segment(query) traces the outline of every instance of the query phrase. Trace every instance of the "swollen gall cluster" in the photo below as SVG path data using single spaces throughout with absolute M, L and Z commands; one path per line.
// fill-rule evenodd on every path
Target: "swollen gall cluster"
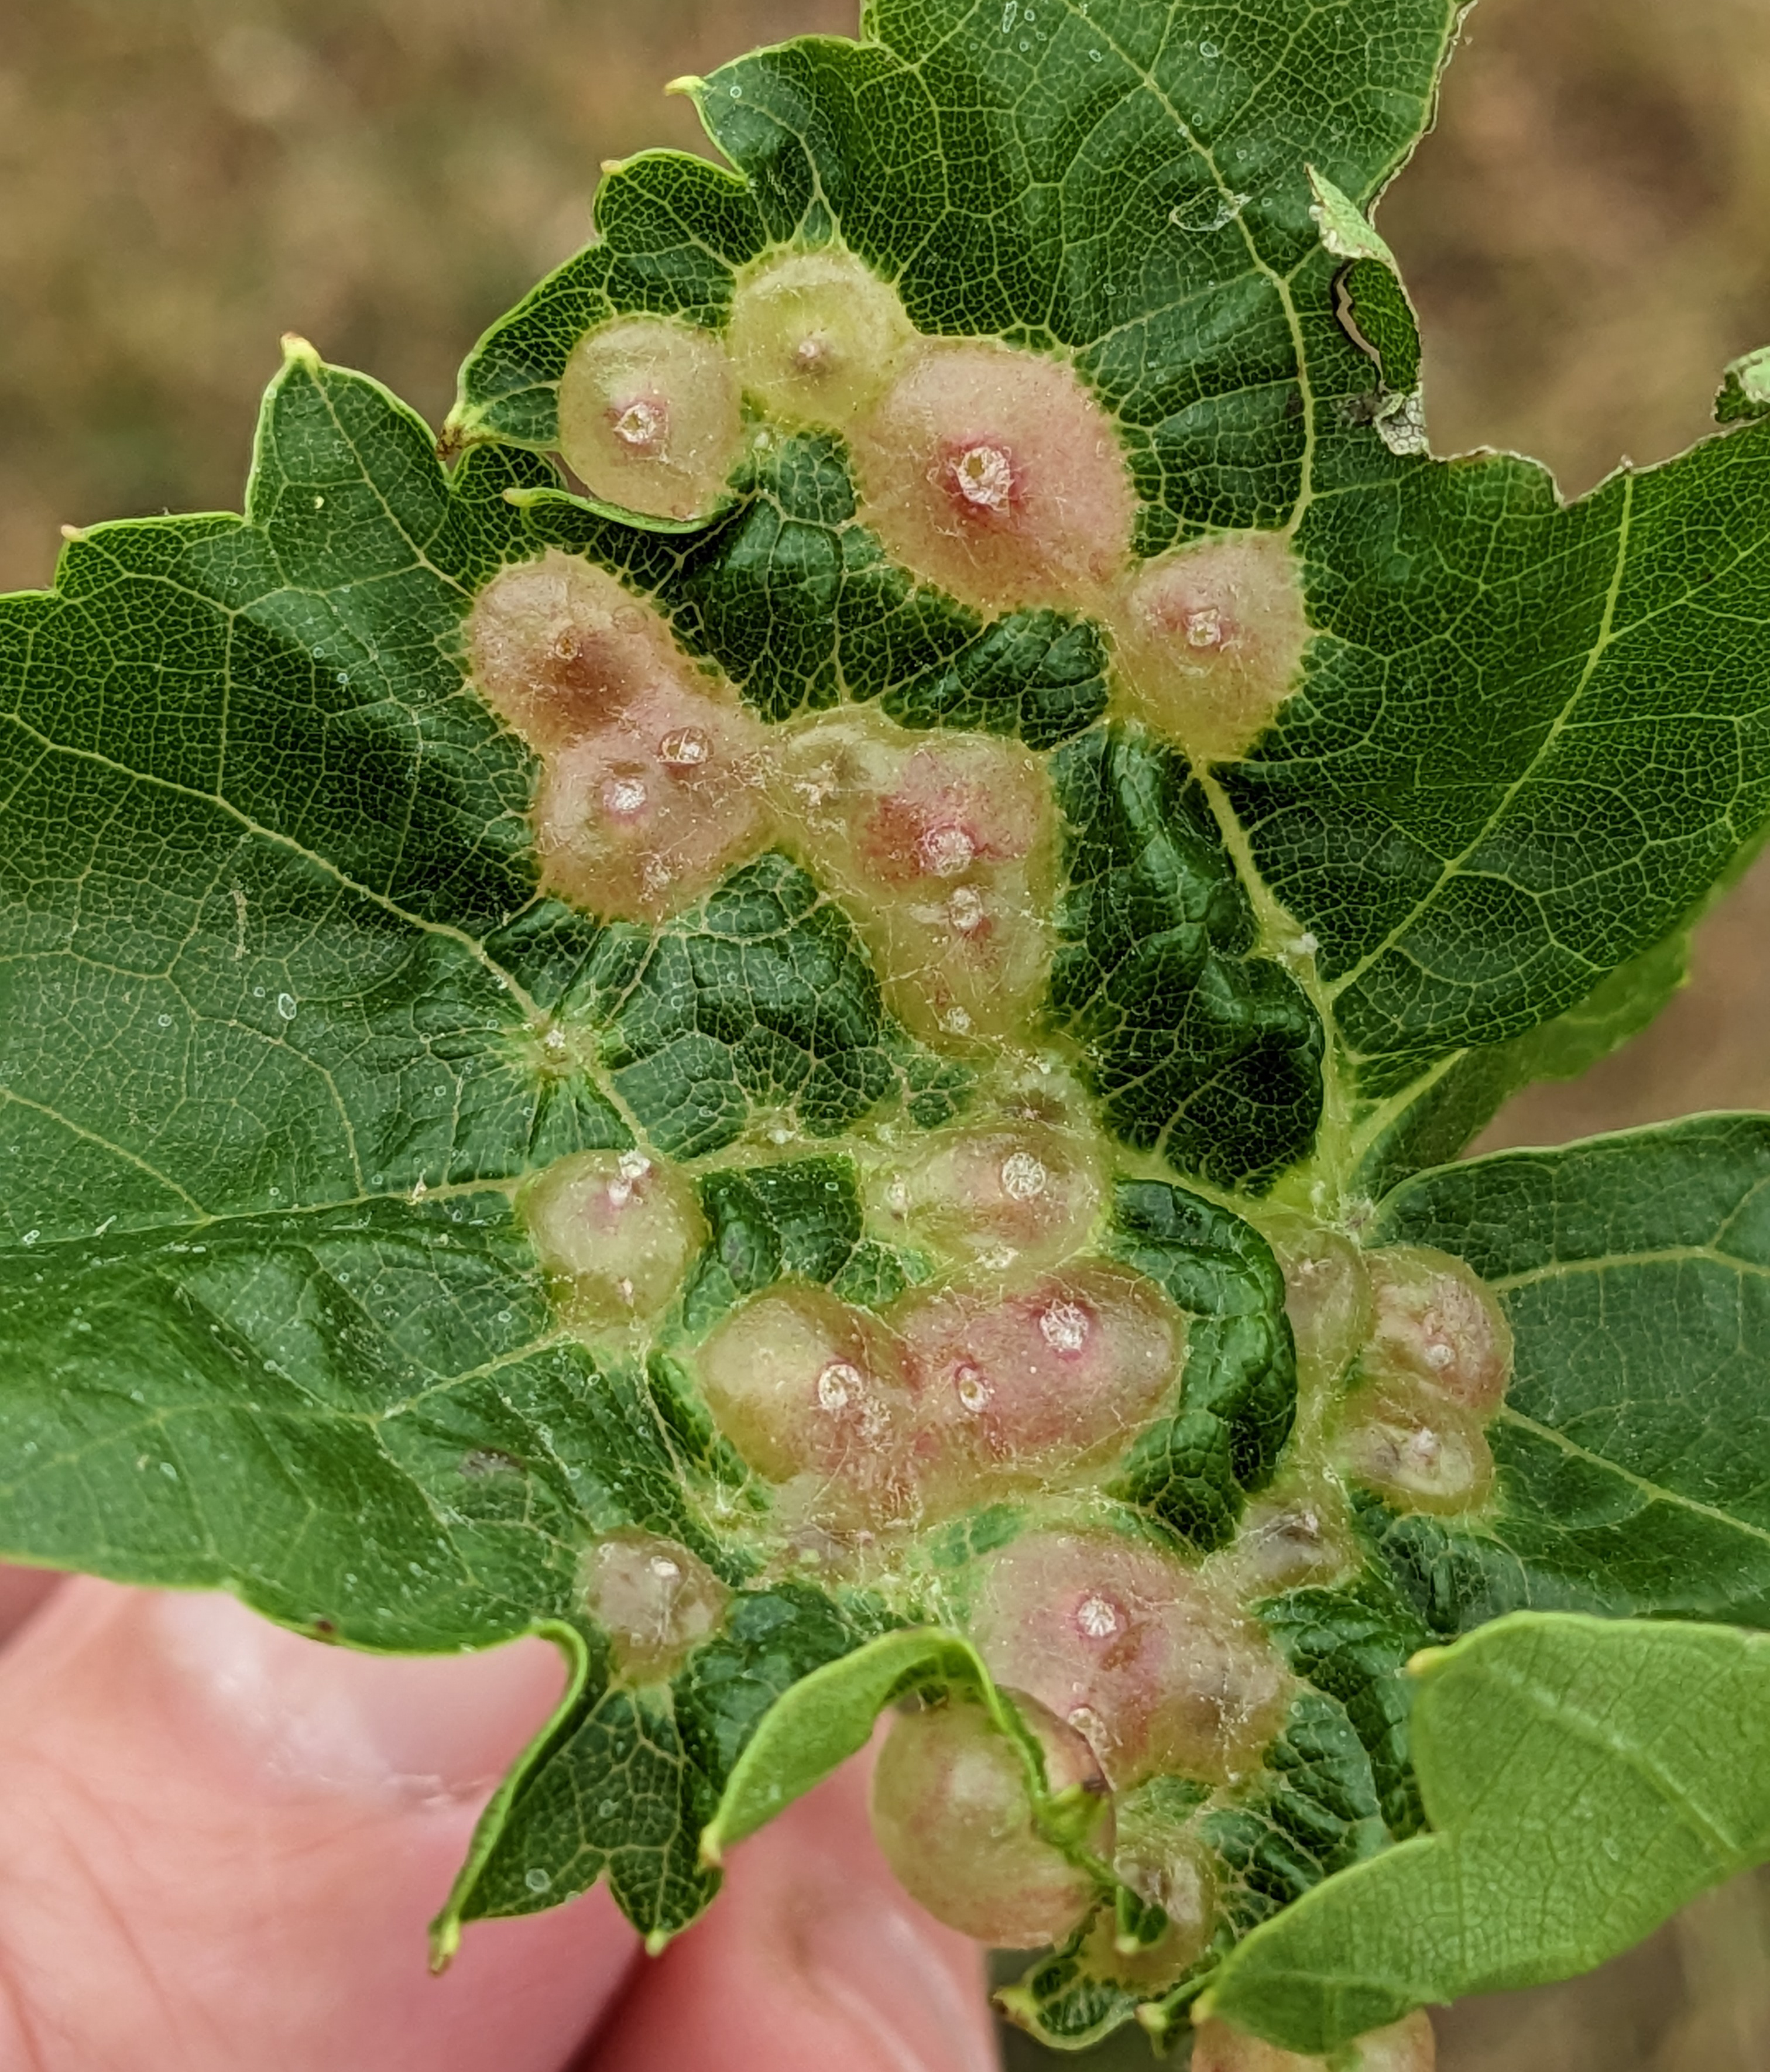
M 1044 756 L 985 731 L 906 730 L 867 705 L 766 724 L 718 672 L 690 659 L 659 608 L 608 570 L 555 550 L 502 570 L 478 594 L 466 627 L 473 682 L 536 760 L 532 815 L 543 890 L 600 918 L 655 928 L 687 914 L 735 868 L 774 849 L 791 856 L 852 924 L 900 1030 L 974 1072 L 979 1090 L 962 1122 L 924 1131 L 871 1120 L 844 1141 L 870 1242 L 903 1264 L 898 1293 L 862 1301 L 790 1274 L 690 1328 L 683 1293 L 714 1243 L 694 1176 L 647 1148 L 582 1153 L 549 1167 L 520 1199 L 564 1329 L 630 1355 L 663 1345 L 741 1474 L 756 1573 L 799 1573 L 807 1561 L 967 1634 L 1008 1713 L 960 1691 L 900 1714 L 878 1765 L 873 1820 L 898 1877 L 936 1915 L 984 1941 L 1024 1947 L 1085 1930 L 1095 1968 L 1158 1990 L 1198 1961 L 1219 1928 L 1218 1867 L 1197 1815 L 1246 1787 L 1283 1725 L 1296 1687 L 1255 1613 L 1264 1600 L 1355 1569 L 1354 1491 L 1402 1511 L 1467 1512 L 1486 1500 L 1493 1471 L 1483 1428 L 1500 1404 L 1511 1363 L 1504 1316 L 1460 1262 L 1413 1248 L 1363 1251 L 1342 1232 L 1270 1213 L 1301 1377 L 1298 1425 L 1273 1483 L 1248 1504 L 1232 1544 L 1201 1561 L 1110 1494 L 1138 1439 L 1185 1407 L 1191 1322 L 1157 1282 L 1110 1256 L 1114 1161 L 1045 1025 L 1064 835 Z M 661 317 L 621 317 L 579 341 L 558 389 L 561 458 L 599 505 L 666 529 L 692 528 L 724 509 L 753 440 L 811 426 L 845 440 L 861 524 L 910 575 L 985 618 L 1036 606 L 1099 621 L 1110 642 L 1115 722 L 1157 733 L 1200 763 L 1244 755 L 1299 683 L 1310 637 L 1296 549 L 1275 532 L 1197 536 L 1140 562 L 1137 490 L 1114 422 L 1074 365 L 1000 342 L 918 335 L 892 287 L 850 253 L 835 247 L 771 253 L 739 278 L 722 334 Z M 618 1531 L 585 1552 L 580 1593 L 622 1680 L 666 1680 L 726 1618 L 734 1586 L 675 1540 Z M 1155 1940 L 1120 1947 L 1101 1900 L 1115 1878 L 1166 1922 Z M 984 1515 L 1009 1522 L 932 1581 L 933 1537 Z M 1239 2072 L 1241 2043 L 1205 2032 L 1198 2062 Z M 771 1155 L 758 1136 L 725 1155 L 760 1167 Z

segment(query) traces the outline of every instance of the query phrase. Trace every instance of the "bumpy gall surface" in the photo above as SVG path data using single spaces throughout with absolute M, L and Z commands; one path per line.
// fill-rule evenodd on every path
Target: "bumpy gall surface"
M 648 692 L 694 688 L 698 680 L 678 650 L 660 614 L 630 594 L 614 577 L 583 560 L 550 549 L 541 559 L 505 568 L 480 592 L 466 623 L 469 658 L 475 686 L 512 728 L 537 750 L 556 750 L 611 718 Z
M 771 255 L 737 282 L 727 330 L 728 347 L 743 386 L 770 411 L 789 421 L 841 426 L 875 397 L 889 377 L 894 360 L 915 335 L 894 290 L 854 256 L 837 248 Z
M 782 837 L 844 905 L 867 941 L 889 1007 L 915 1034 L 937 1041 L 1016 1034 L 1045 993 L 1056 866 L 1054 811 L 1046 773 L 1030 751 L 987 736 L 914 734 L 864 709 L 819 720 L 784 740 L 774 775 Z
M 655 922 L 680 911 L 712 890 L 726 872 L 766 845 L 769 817 L 758 769 L 762 738 L 759 725 L 737 705 L 697 689 L 667 686 L 643 692 L 609 717 L 545 759 L 533 813 L 544 888 L 604 917 Z
M 1480 1416 L 1489 1415 L 1499 1407 L 1509 1378 L 1513 1356 L 1512 1333 L 1497 1299 L 1462 1260 L 1427 1248 L 1393 1246 L 1366 1255 L 1374 1297 L 1374 1329 L 1361 1362 L 1365 1373 L 1378 1379 L 1421 1383 Z
M 559 445 L 562 458 L 593 498 L 644 516 L 685 522 L 704 516 L 717 506 L 742 451 L 743 432 L 737 377 L 721 343 L 708 331 L 658 317 L 624 319 L 592 331 L 574 348 L 561 377 L 558 397 Z
M 964 602 L 991 614 L 1029 604 L 1090 606 L 1119 573 L 1128 555 L 1135 505 L 1128 472 L 1111 420 L 1070 368 L 1058 360 L 986 342 L 928 339 L 907 354 L 897 377 L 854 430 L 852 442 L 864 517 L 897 561 Z
M 1360 1560 L 1338 1485 L 1324 1474 L 1296 1478 L 1292 1484 L 1249 1502 L 1234 1543 L 1223 1558 L 1223 1566 L 1232 1570 L 1239 1593 L 1249 1602 L 1301 1587 L 1327 1585 L 1356 1571 Z
M 751 1298 L 717 1326 L 696 1359 L 702 1389 L 717 1423 L 747 1463 L 767 1481 L 794 1486 L 796 1507 L 806 1516 L 840 1528 L 872 1528 L 906 1515 L 914 1500 L 910 1475 L 911 1406 L 887 1342 L 872 1320 L 819 1287 L 782 1285 Z
M 668 1679 L 694 1647 L 718 1629 L 732 1593 L 692 1551 L 667 1538 L 634 1530 L 618 1532 L 598 1541 L 585 1556 L 580 1573 L 585 1608 L 609 1635 L 618 1673 L 633 1684 Z
M 1148 564 L 1127 581 L 1115 599 L 1111 616 L 1122 687 L 1131 708 L 1201 762 L 1228 759 L 1243 754 L 1296 687 L 1310 631 L 1304 610 L 1300 569 L 1289 542 L 1278 533 L 1249 532 L 1186 545 Z
M 1088 1739 L 1115 1790 L 1161 1772 L 1222 1782 L 1251 1768 L 1282 1721 L 1288 1693 L 1287 1677 L 1264 1636 L 1179 1560 L 1127 1540 L 1101 1536 L 1034 1531 L 986 1560 L 969 1630 L 993 1675 L 1027 1690 Z
M 665 1162 L 637 1150 L 590 1152 L 567 1158 L 549 1167 L 523 1193 L 520 1208 L 537 1253 L 552 1278 L 562 1307 L 573 1322 L 585 1326 L 610 1326 L 650 1319 L 667 1307 L 708 1235 L 695 1192 L 684 1176 Z
M 1466 1408 L 1422 1384 L 1373 1381 L 1357 1390 L 1345 1405 L 1337 1458 L 1348 1478 L 1378 1492 L 1401 1510 L 1455 1515 L 1478 1509 L 1491 1493 L 1493 1461 L 1479 1419 Z
M 932 1134 L 911 1146 L 910 1154 L 879 1175 L 869 1205 L 881 1226 L 902 1241 L 927 1247 L 957 1262 L 996 1272 L 1022 1272 L 1054 1263 L 1082 1248 L 1100 1212 L 1106 1178 L 1099 1147 L 1082 1134 L 1036 1119 L 992 1127 L 963 1126 Z
M 922 1467 L 924 1487 L 943 1508 L 984 1500 L 992 1483 L 1029 1482 L 1116 1458 L 1179 1383 L 1185 1322 L 1147 1279 L 1107 1264 L 1074 1265 L 1007 1291 L 958 1289 L 913 1292 L 885 1319 L 897 1334 L 927 1455 Z
M 1024 1948 L 1062 1939 L 1085 1914 L 1095 1896 L 1094 1880 L 1037 1833 L 1021 1754 L 979 1704 L 956 1700 L 898 1716 L 881 1753 L 873 1782 L 872 1822 L 885 1857 L 901 1883 L 929 1912 L 953 1928 L 999 1947 Z M 1099 1766 L 1082 1738 L 1031 1699 L 1010 1692 L 1023 1720 L 1041 1741 L 1048 1789 L 1054 1794 L 1078 1788 L 1099 1795 L 1101 1807 L 1086 1846 L 1111 1856 L 1112 1817 Z
M 1111 1917 L 1103 1917 L 1092 1933 L 1090 1957 L 1099 1971 L 1152 1991 L 1160 1990 L 1189 1970 L 1208 1951 L 1218 1920 L 1217 1879 L 1213 1854 L 1192 1827 L 1187 1812 L 1169 1813 L 1163 1804 L 1168 1788 L 1160 1781 L 1118 1801 L 1118 1836 L 1112 1862 L 1113 1873 L 1147 1905 L 1159 1907 L 1168 1918 L 1168 1926 L 1152 1943 L 1126 1947 Z
M 1306 1389 L 1329 1389 L 1370 1338 L 1374 1308 L 1365 1256 L 1349 1239 L 1334 1231 L 1298 1218 L 1275 1224 L 1267 1231 L 1285 1280 L 1287 1314 L 1292 1329 L 1301 1379 Z

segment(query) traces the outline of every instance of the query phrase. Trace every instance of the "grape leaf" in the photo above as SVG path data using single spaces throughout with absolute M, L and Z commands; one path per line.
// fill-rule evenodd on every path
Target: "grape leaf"
M 592 1627 L 581 1642 L 575 1686 L 548 1729 L 522 1760 L 483 1816 L 472 1852 L 432 1932 L 435 1953 L 446 1961 L 467 1922 L 543 1911 L 605 1878 L 630 1918 L 644 1926 L 654 1950 L 693 1919 L 718 1889 L 717 1856 L 700 1842 L 730 1797 L 758 1774 L 775 1777 L 782 1700 L 822 1688 L 819 1675 L 893 1644 L 881 1606 L 859 1593 L 833 1601 L 817 1588 L 785 1584 L 739 1595 L 720 1634 L 695 1651 L 671 1683 L 632 1687 L 612 1673 L 605 1645 Z M 745 1763 L 746 1746 L 766 1722 L 774 1738 L 758 1758 Z M 796 1794 L 787 1789 L 771 1811 Z
M 491 432 L 504 439 L 551 446 L 556 434 L 558 378 L 577 339 L 611 314 L 638 311 L 678 316 L 700 323 L 717 323 L 729 306 L 734 269 L 762 250 L 766 234 L 746 182 L 686 153 L 647 150 L 613 169 L 598 190 L 594 216 L 598 241 L 551 276 L 491 330 L 471 356 L 464 379 L 464 404 L 450 420 L 450 436 L 462 442 Z
M 1232 1927 L 1245 1930 L 1289 1906 L 1330 1875 L 1379 1852 L 1389 1840 L 1370 1757 L 1341 1704 L 1320 1690 L 1301 1692 L 1267 1760 L 1267 1775 L 1244 1804 L 1208 1813 L 1203 1827 L 1234 1877 L 1226 1909 Z
M 1407 1731 L 1411 1698 L 1400 1675 L 1410 1658 L 1431 1638 L 1411 1608 L 1378 1573 L 1368 1571 L 1349 1586 L 1293 1589 L 1263 1607 L 1262 1617 L 1296 1672 L 1340 1704 L 1369 1758 L 1385 1823 L 1392 1836 L 1402 1839 L 1419 1827 L 1423 1819 Z
M 688 1490 L 689 1473 L 638 1370 L 604 1363 L 561 1333 L 528 1246 L 501 1192 L 466 1190 L 419 1205 L 388 1200 L 232 1217 L 13 1248 L 0 1265 L 0 1322 L 10 1443 L 3 1509 L 10 1544 L 34 1556 L 139 1582 L 232 1587 L 261 1610 L 314 1632 L 366 1646 L 419 1650 L 486 1645 L 571 1612 L 578 1543 L 586 1524 L 643 1526 L 721 1559 Z
M 1422 0 L 1391 0 L 1381 39 L 1279 0 L 1223 22 L 1193 5 L 1060 6 L 1042 21 L 951 2 L 873 7 L 862 43 L 803 39 L 689 83 L 713 138 L 749 181 L 766 239 L 842 240 L 893 281 L 918 327 L 1061 346 L 1116 416 L 1142 497 L 1141 551 L 1221 526 L 1292 526 L 1316 638 L 1300 695 L 1251 756 L 1208 789 L 1261 894 L 1316 948 L 1310 1002 L 1325 1025 L 1354 1135 L 1396 1131 L 1411 1102 L 1438 1095 L 1447 1061 L 1489 1054 L 1570 1009 L 1686 923 L 1770 811 L 1770 748 L 1757 717 L 1764 430 L 1749 426 L 1654 470 L 1625 471 L 1572 507 L 1534 462 L 1493 454 L 1447 464 L 1378 436 L 1385 398 L 1411 393 L 1401 289 L 1377 312 L 1388 250 L 1360 213 L 1404 157 L 1426 114 L 1456 10 Z M 613 265 L 614 230 L 487 340 L 465 372 L 458 430 L 547 442 L 554 431 L 544 400 L 585 317 L 580 277 Z M 1334 286 L 1349 265 L 1365 269 L 1366 321 L 1390 335 L 1390 383 Z M 1229 1131 L 1179 1149 L 1188 1170 L 1261 1172 Z M 691 182 L 651 154 L 610 177 L 602 195 Z M 705 262 L 725 281 L 750 250 L 708 212 Z M 1678 783 L 1657 781 L 1653 745 L 1672 730 L 1682 742 Z M 1260 1150 L 1281 1161 L 1308 1147 L 1300 1095 L 1287 1141 Z M 526 368 L 520 423 L 499 402 L 515 359 Z M 766 619 L 733 582 L 729 613 L 761 633 Z
M 1207 2008 L 1290 2049 L 1320 2054 L 1420 2004 L 1568 1976 L 1629 1947 L 1696 1892 L 1770 1855 L 1770 1776 L 1761 1725 L 1770 1689 L 1770 1642 L 1727 1628 L 1600 1621 L 1579 1615 L 1522 1614 L 1506 1618 L 1422 1661 L 1412 1731 L 1431 1832 L 1329 1880 L 1242 1942 L 1213 1980 Z
M 701 1206 L 711 1232 L 708 1244 L 685 1285 L 682 1297 L 684 1322 L 692 1334 L 704 1331 L 743 1296 L 761 1291 L 784 1276 L 833 1285 L 838 1293 L 869 1306 L 881 1307 L 907 1285 L 908 1274 L 896 1253 L 863 1234 L 864 1223 L 854 1168 L 848 1160 L 827 1158 L 718 1170 L 708 1174 L 700 1184 Z
M 1296 982 L 1274 960 L 1255 954 L 1258 925 L 1200 787 L 1180 754 L 1111 727 L 1091 731 L 1053 758 L 1053 780 L 1067 824 L 1065 890 L 1057 911 L 1061 944 L 1051 976 L 1053 1015 L 1083 1048 L 1090 1085 L 1115 1136 L 1138 1150 L 1158 1150 L 1173 1166 L 1225 1185 L 1268 1178 L 1309 1146 L 1320 1107 L 1320 1027 Z
M 1460 12 L 1453 0 L 1207 8 L 1198 0 L 875 0 L 857 42 L 805 38 L 685 83 L 730 169 L 660 151 L 614 168 L 597 195 L 596 237 L 480 342 L 441 443 L 383 390 L 296 346 L 265 405 L 245 513 L 101 527 L 71 541 L 51 594 L 1 601 L 0 1364 L 6 1552 L 142 1581 L 227 1587 L 286 1623 L 351 1644 L 441 1651 L 545 1632 L 572 1664 L 561 1710 L 492 1801 L 437 1930 L 555 1904 L 602 1877 L 655 1943 L 707 1903 L 717 1851 L 862 1738 L 879 1705 L 939 1668 L 926 1632 L 967 1598 L 967 1569 L 1050 1512 L 1233 1568 L 1243 1507 L 1318 1441 L 1326 1400 L 1304 1403 L 1263 1194 L 1364 1235 L 1460 1253 L 1500 1293 L 1518 1341 L 1492 1507 L 1470 1522 L 1360 1507 L 1362 1572 L 1258 1608 L 1299 1681 L 1288 1724 L 1259 1761 L 1196 1809 L 1225 1897 L 1218 1939 L 1183 1980 L 1132 1990 L 1103 1975 L 1078 1934 L 1017 1990 L 1025 2019 L 1073 2043 L 1127 2018 L 1175 2027 L 1229 1948 L 1220 2004 L 1266 1992 L 1265 1952 L 1420 1864 L 1485 1863 L 1428 1726 L 1415 1775 L 1402 1664 L 1417 1645 L 1526 1607 L 1764 1624 L 1764 1122 L 1715 1117 L 1570 1149 L 1444 1166 L 1513 1085 L 1585 1064 L 1642 1024 L 1681 980 L 1689 923 L 1760 838 L 1770 812 L 1761 355 L 1727 370 L 1720 438 L 1568 506 L 1530 462 L 1426 450 L 1414 313 L 1370 211 L 1424 128 Z M 663 315 L 717 339 L 755 261 L 839 245 L 873 268 L 922 333 L 993 339 L 1068 363 L 1107 414 L 1131 472 L 1139 558 L 1250 528 L 1287 543 L 1312 633 L 1291 695 L 1244 757 L 1192 763 L 1139 705 L 1111 599 L 975 610 L 892 560 L 837 434 L 749 410 L 725 490 L 692 520 L 642 519 L 583 494 L 554 462 L 559 381 L 578 341 L 607 319 Z M 918 1042 L 891 1018 L 866 935 L 782 835 L 660 924 L 595 918 L 542 892 L 531 754 L 470 684 L 463 622 L 498 571 L 556 549 L 610 569 L 771 727 L 866 702 L 903 727 L 1008 737 L 1043 760 L 1062 842 L 1048 997 L 1010 1042 Z M 700 1393 L 700 1342 L 737 1302 L 777 1285 L 885 1310 L 929 1265 L 869 1226 L 869 1183 L 924 1130 L 1066 1100 L 1099 1136 L 1102 1214 L 1072 1246 L 1157 1283 L 1188 1322 L 1184 1382 L 1093 1481 L 961 1509 L 860 1569 L 788 1527 Z M 568 1157 L 626 1152 L 685 1166 L 700 1255 L 650 1337 L 574 1327 L 532 1243 L 524 1183 Z M 728 1599 L 667 1672 L 636 1673 L 589 1608 L 585 1557 L 616 1532 L 658 1535 Z M 1651 1659 L 1634 1630 L 1538 1621 L 1493 1642 L 1543 1648 L 1549 1686 Z M 1530 1704 L 1489 1689 L 1453 1706 L 1468 1775 L 1512 1761 Z M 1273 1986 L 1296 2035 L 1407 2004 L 1424 1970 L 1383 1989 Z M 1615 1934 L 1738 1852 L 1673 1860 Z M 1530 1962 L 1612 1946 L 1580 1926 Z M 1595 1784 L 1593 1834 L 1632 1815 Z M 1643 1667 L 1642 1745 L 1665 1727 Z
M 688 1160 L 726 1147 L 743 1133 L 758 1111 L 783 1111 L 811 1137 L 836 1137 L 895 1098 L 926 1128 L 948 1119 L 963 1106 L 970 1076 L 963 1066 L 927 1058 L 891 1023 L 881 1005 L 877 980 L 846 917 L 788 857 L 772 853 L 730 874 L 699 910 L 657 931 L 623 922 L 607 927 L 579 992 L 561 1004 L 560 1018 L 569 1027 L 584 1003 L 599 1028 L 611 1092 L 647 1140 L 667 1155 Z

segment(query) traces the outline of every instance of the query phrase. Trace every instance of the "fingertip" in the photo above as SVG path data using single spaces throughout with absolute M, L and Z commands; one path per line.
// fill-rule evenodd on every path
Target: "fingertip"
M 228 2072 L 241 2063 L 324 2064 L 329 2072 L 554 2072 L 618 1992 L 637 1952 L 636 1939 L 602 1891 L 550 1914 L 474 1926 L 446 1977 L 429 1975 L 426 1929 L 466 1852 L 493 1777 L 548 1717 L 562 1682 L 559 1658 L 540 1642 L 471 1656 L 414 1660 L 368 1658 L 279 1631 L 225 1597 L 170 1597 L 78 1578 L 35 1618 L 0 1664 L 0 2064 L 28 2062 L 31 2034 L 55 2036 L 62 2065 L 129 2064 L 133 2072 Z
M 0 1647 L 7 1644 L 68 1580 L 60 1571 L 26 1567 L 8 1563 L 0 1563 Z

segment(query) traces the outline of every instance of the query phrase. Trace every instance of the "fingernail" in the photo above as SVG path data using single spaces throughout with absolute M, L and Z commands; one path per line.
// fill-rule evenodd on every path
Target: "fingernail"
M 556 1705 L 565 1675 L 561 1655 L 549 1642 L 529 1638 L 473 1655 L 413 1659 L 367 1655 L 307 1638 L 273 1625 L 222 1592 L 162 1594 L 145 1600 L 151 1642 L 174 1675 L 180 1699 L 245 1751 L 254 1764 L 292 1786 L 420 1799 L 470 1795 L 502 1774 Z
M 910 1902 L 885 1887 L 852 1880 L 844 1889 L 819 1894 L 819 1904 L 806 1908 L 799 1936 L 802 1965 L 817 1990 L 870 2033 L 880 2045 L 880 2058 L 896 2072 L 998 2072 L 999 2060 L 980 2012 L 981 1965 L 967 1984 L 964 1974 L 974 1968 L 963 1956 L 959 1939 L 941 1930 Z

